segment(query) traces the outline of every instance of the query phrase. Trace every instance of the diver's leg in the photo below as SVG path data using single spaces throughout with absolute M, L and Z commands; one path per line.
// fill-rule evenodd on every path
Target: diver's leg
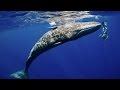
M 108 38 L 107 31 L 107 21 L 105 17 L 104 16 L 105 20 L 101 23 L 102 25 L 102 33 L 98 36 L 101 37 L 105 40 L 109 39 Z

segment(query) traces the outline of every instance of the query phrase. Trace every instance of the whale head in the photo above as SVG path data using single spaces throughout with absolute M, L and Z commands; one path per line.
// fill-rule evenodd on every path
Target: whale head
M 76 33 L 73 34 L 75 34 L 73 38 L 72 36 L 72 39 L 76 39 L 89 34 L 94 32 L 98 30 L 99 28 L 100 30 L 101 24 L 102 23 L 97 22 L 93 21 L 95 22 L 80 22 L 75 24 L 75 26 L 76 28 L 72 31 Z

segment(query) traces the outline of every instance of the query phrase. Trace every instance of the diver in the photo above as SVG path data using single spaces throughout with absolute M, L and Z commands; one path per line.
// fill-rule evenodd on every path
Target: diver
M 107 31 L 107 21 L 103 21 L 105 22 L 102 22 L 102 26 L 103 26 L 102 30 L 102 34 L 99 35 L 99 37 L 101 37 L 105 40 L 109 39 L 108 38 Z

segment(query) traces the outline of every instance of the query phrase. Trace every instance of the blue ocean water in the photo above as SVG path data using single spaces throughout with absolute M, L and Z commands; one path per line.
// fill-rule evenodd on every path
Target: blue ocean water
M 94 11 L 93 14 L 98 15 L 106 16 L 107 17 L 108 31 L 109 39 L 105 41 L 98 37 L 102 30 L 101 28 L 97 31 L 93 33 L 78 39 L 74 41 L 68 42 L 52 49 L 40 55 L 32 64 L 29 70 L 29 73 L 30 79 L 120 79 L 120 42 L 119 37 L 120 39 L 119 30 L 120 12 L 118 11 L 108 11 L 110 12 L 104 11 L 105 12 Z M 17 12 L 13 11 L 3 11 L 5 12 L 0 12 L 0 79 L 10 79 L 9 75 L 19 70 L 22 70 L 25 66 L 26 61 L 29 53 L 31 49 L 36 42 L 44 33 L 48 31 L 49 24 L 47 23 L 33 23 L 35 22 L 28 23 L 24 25 L 25 22 L 21 22 L 30 19 L 22 18 L 20 17 L 24 15 L 29 12 L 22 12 L 15 14 L 13 14 Z M 31 14 L 30 16 L 35 19 L 35 16 Z

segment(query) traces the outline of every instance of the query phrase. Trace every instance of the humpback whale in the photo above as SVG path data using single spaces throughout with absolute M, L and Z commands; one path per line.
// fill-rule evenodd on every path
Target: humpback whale
M 72 41 L 79 39 L 79 38 L 94 32 L 98 30 L 99 28 L 100 30 L 101 24 L 100 22 L 92 21 L 90 22 L 81 22 L 71 23 L 67 23 L 63 25 L 59 26 L 58 27 L 47 32 L 37 41 L 31 50 L 27 59 L 26 64 L 24 69 L 20 71 L 18 71 L 10 75 L 11 78 L 18 79 L 28 79 L 29 77 L 28 70 L 32 62 L 40 55 L 48 50 L 49 50 L 59 45 L 63 44 L 67 42 Z

